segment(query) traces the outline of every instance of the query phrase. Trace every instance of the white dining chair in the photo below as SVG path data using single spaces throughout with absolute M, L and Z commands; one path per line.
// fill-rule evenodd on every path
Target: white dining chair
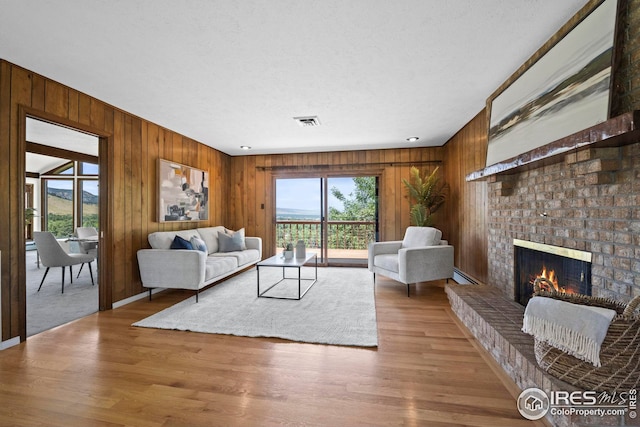
M 51 267 L 62 267 L 62 293 L 64 293 L 65 267 L 69 267 L 71 282 L 73 284 L 73 279 L 72 266 L 88 262 L 92 285 L 94 285 L 93 273 L 90 262 L 95 259 L 95 255 L 79 253 L 70 254 L 65 251 L 52 233 L 47 231 L 34 232 L 34 240 L 41 262 L 46 268 L 45 272 L 41 281 L 38 291 L 39 292 L 43 284 L 48 272 Z

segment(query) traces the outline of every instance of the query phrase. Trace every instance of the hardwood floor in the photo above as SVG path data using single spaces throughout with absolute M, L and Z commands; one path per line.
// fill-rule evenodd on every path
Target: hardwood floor
M 27 342 L 0 352 L 0 425 L 31 426 L 259 426 L 286 425 L 333 426 L 524 426 L 541 425 L 523 419 L 517 411 L 515 398 L 481 353 L 453 317 L 441 282 L 419 285 L 407 299 L 405 287 L 379 276 L 376 286 L 377 317 L 379 329 L 379 348 L 368 349 L 297 343 L 277 339 L 251 338 L 130 327 L 134 322 L 190 296 L 188 292 L 172 291 L 156 294 L 152 302 L 144 299 L 111 311 L 101 312 L 32 337 Z

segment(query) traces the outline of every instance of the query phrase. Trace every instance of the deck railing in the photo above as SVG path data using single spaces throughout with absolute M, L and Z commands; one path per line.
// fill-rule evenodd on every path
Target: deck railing
M 327 228 L 327 243 L 328 249 L 367 249 L 369 242 L 375 241 L 375 222 L 371 221 L 328 221 Z M 286 243 L 290 242 L 295 245 L 298 240 L 304 240 L 306 247 L 311 248 L 321 248 L 321 222 L 317 221 L 308 221 L 278 220 L 276 223 L 276 237 L 277 247 L 282 248 Z

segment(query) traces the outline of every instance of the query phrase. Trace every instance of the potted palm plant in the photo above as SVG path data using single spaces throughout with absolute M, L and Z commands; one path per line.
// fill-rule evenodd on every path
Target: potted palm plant
M 418 226 L 433 226 L 433 215 L 444 203 L 449 186 L 440 180 L 442 179 L 437 175 L 439 167 L 436 167 L 430 174 L 422 177 L 418 168 L 412 166 L 410 172 L 410 180 L 402 179 L 403 184 L 407 190 L 409 200 L 412 203 L 410 212 L 412 224 Z

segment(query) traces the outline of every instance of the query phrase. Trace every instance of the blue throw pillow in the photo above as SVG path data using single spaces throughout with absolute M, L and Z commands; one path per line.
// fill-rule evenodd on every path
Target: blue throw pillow
M 241 229 L 236 231 L 230 230 L 225 228 L 225 233 L 228 235 L 232 236 L 237 239 L 240 239 L 241 243 L 241 249 L 239 250 L 245 250 L 247 249 L 245 239 L 245 230 L 246 229 L 242 228 Z
M 177 235 L 176 235 L 170 247 L 172 249 L 184 249 L 193 250 L 193 247 L 191 243 L 187 240 Z
M 219 248 L 219 252 L 228 252 L 239 251 L 243 250 L 242 248 L 242 244 L 244 240 L 240 234 L 236 233 L 234 235 L 230 235 L 223 233 L 218 233 Z
M 193 249 L 201 251 L 205 253 L 209 253 L 206 245 L 204 241 L 196 236 L 192 236 L 190 240 L 191 246 L 192 244 Z

